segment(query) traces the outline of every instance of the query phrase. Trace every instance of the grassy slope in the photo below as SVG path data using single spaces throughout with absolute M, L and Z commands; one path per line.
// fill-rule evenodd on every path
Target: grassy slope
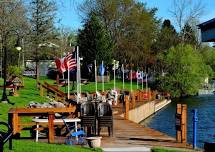
M 97 152 L 101 152 L 103 150 L 99 149 L 92 149 L 78 146 L 64 145 L 42 143 L 37 143 L 32 141 L 20 140 L 13 140 L 13 151 L 9 150 L 8 142 L 4 147 L 4 152 L 38 152 L 72 152 L 93 152 L 93 151 Z
M 34 79 L 26 77 L 24 79 L 24 87 L 19 90 L 18 89 L 19 96 L 17 97 L 11 96 L 7 96 L 10 101 L 15 103 L 15 105 L 5 104 L 0 102 L 0 121 L 8 122 L 7 121 L 7 115 L 8 111 L 10 108 L 19 107 L 25 107 L 30 101 L 43 102 L 47 101 L 48 99 L 39 96 L 39 91 L 36 87 L 36 83 L 35 79 Z M 52 145 L 44 143 L 37 143 L 29 141 L 18 140 L 14 140 L 14 150 L 12 151 L 21 152 L 30 151 L 34 152 L 39 151 L 47 151 L 52 152 L 56 151 L 60 152 L 67 151 L 80 151 L 82 152 L 93 151 L 95 150 L 89 149 L 76 147 L 72 146 L 60 145 Z M 91 83 L 82 86 L 82 91 L 95 92 L 95 83 Z M 110 89 L 114 87 L 113 81 L 112 81 L 108 83 L 105 83 L 105 90 Z M 44 77 L 39 79 L 41 80 L 39 81 L 43 82 L 45 81 L 50 83 L 52 84 L 55 82 L 52 80 L 50 80 Z M 123 89 L 122 88 L 122 82 L 118 81 L 117 80 L 116 87 L 117 88 Z M 128 83 L 125 83 L 125 89 L 129 90 L 130 88 L 130 82 L 126 82 Z M 102 90 L 102 84 L 98 82 L 98 90 Z M 29 136 L 29 134 L 24 131 L 22 131 L 22 136 Z M 133 89 L 136 89 L 136 84 L 137 83 L 133 82 Z M 5 151 L 10 151 L 8 150 L 8 146 L 6 143 L 5 147 Z M 4 83 L 2 79 L 0 79 L 0 84 Z M 2 95 L 2 90 L 0 90 L 0 99 Z M 61 89 L 64 91 L 67 89 L 62 87 Z M 98 151 L 100 151 L 99 148 Z

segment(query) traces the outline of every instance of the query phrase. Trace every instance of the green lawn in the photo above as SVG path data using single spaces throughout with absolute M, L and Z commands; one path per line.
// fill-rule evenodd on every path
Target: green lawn
M 102 150 L 98 148 L 96 149 L 83 147 L 77 146 L 68 145 L 58 144 L 39 143 L 37 143 L 32 141 L 22 140 L 13 140 L 13 149 L 11 150 L 9 150 L 9 147 L 8 142 L 4 147 L 4 152 L 102 152 Z
M 190 150 L 186 149 L 178 150 L 179 149 L 167 148 L 152 148 L 152 152 L 195 152 L 195 150 L 191 150 L 190 148 Z
M 12 96 L 8 96 L 8 99 L 12 102 L 16 104 L 14 105 L 6 104 L 0 102 L 0 121 L 2 121 L 7 122 L 8 116 L 8 111 L 10 108 L 19 107 L 26 107 L 30 101 L 40 102 L 44 102 L 49 100 L 48 99 L 44 97 L 40 97 L 39 95 L 39 91 L 36 87 L 36 80 L 32 78 L 26 77 L 24 77 L 24 87 L 19 90 L 18 89 L 19 96 L 17 97 Z M 89 151 L 94 151 L 94 149 L 89 149 L 71 146 L 61 145 L 57 145 L 41 143 L 37 143 L 29 141 L 21 140 L 15 140 L 14 145 L 14 151 L 17 152 L 25 152 L 30 151 L 34 152 L 39 151 L 46 151 L 48 150 L 49 152 L 56 151 L 62 152 L 65 151 L 84 151 L 82 152 Z M 81 86 L 83 92 L 95 92 L 95 84 L 94 82 L 90 82 L 89 84 Z M 111 82 L 107 83 L 105 83 L 105 90 L 114 88 L 114 84 L 112 80 Z M 40 80 L 42 83 L 45 81 L 49 83 L 53 84 L 56 82 L 53 80 L 48 79 L 45 77 L 41 77 Z M 118 89 L 122 89 L 122 82 L 120 81 L 116 81 L 116 88 Z M 25 136 L 29 137 L 29 131 L 22 131 L 21 134 L 22 137 L 26 137 Z M 130 90 L 130 82 L 126 82 L 125 84 L 125 88 L 126 90 Z M 102 84 L 98 82 L 98 90 L 102 90 Z M 135 90 L 137 87 L 135 82 L 133 82 L 133 89 Z M 1 86 L 3 84 L 3 80 L 1 79 L 0 78 L 0 82 Z M 0 99 L 2 96 L 2 88 L 0 91 Z M 8 145 L 6 145 L 5 148 L 6 152 L 8 149 Z M 64 91 L 67 89 L 63 87 L 60 89 Z M 29 121 L 30 117 L 25 119 Z M 141 86 L 138 87 L 141 88 Z

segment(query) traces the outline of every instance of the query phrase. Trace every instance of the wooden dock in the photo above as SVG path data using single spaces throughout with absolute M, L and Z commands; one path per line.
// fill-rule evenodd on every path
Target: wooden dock
M 176 139 L 165 134 L 150 128 L 144 127 L 144 126 L 134 122 L 127 120 L 120 116 L 123 113 L 118 112 L 118 111 L 115 107 L 114 110 L 114 133 L 113 137 L 109 137 L 106 128 L 104 128 L 102 134 L 101 133 L 102 139 L 102 147 L 128 147 L 153 146 L 171 147 L 184 148 L 192 148 L 191 145 L 179 143 L 176 142 Z

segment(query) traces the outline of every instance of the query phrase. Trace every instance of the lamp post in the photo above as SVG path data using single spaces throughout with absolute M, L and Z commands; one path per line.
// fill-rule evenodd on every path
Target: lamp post
M 6 103 L 15 104 L 13 103 L 12 103 L 8 100 L 6 92 L 6 84 L 7 74 L 6 76 L 7 70 L 7 38 L 10 33 L 11 32 L 15 32 L 16 36 L 17 36 L 17 40 L 15 46 L 15 48 L 19 51 L 21 51 L 22 48 L 21 47 L 19 44 L 19 36 L 17 32 L 15 31 L 6 31 L 8 32 L 3 32 L 2 35 L 2 45 L 3 43 L 2 49 L 4 53 L 3 71 L 3 77 L 4 81 L 3 88 L 3 92 L 1 102 Z

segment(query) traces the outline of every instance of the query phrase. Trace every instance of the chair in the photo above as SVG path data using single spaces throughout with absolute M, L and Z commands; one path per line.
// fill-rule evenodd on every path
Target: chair
M 9 140 L 9 149 L 12 150 L 12 137 L 13 133 L 12 129 L 9 124 L 8 124 L 4 122 L 0 122 L 0 152 L 1 152 L 5 151 L 3 149 L 4 144 Z
M 86 137 L 86 133 L 82 130 L 80 129 L 75 132 L 73 132 L 72 128 L 73 130 L 74 126 L 70 126 L 66 123 L 64 119 L 62 119 L 65 125 L 68 132 L 68 135 L 65 141 L 67 143 L 65 144 L 74 145 L 80 144 L 78 145 L 83 145 L 87 144 L 85 137 Z
M 113 136 L 113 123 L 112 108 L 110 104 L 108 103 L 102 102 L 104 103 L 100 103 L 98 106 L 98 118 L 97 116 L 98 122 L 98 136 L 100 135 L 100 131 L 102 127 L 108 127 L 108 135 L 111 136 L 109 135 Z
M 81 125 L 83 128 L 87 127 L 87 135 L 89 136 L 91 135 L 91 131 L 94 130 L 94 134 L 96 134 L 96 114 L 94 106 L 92 102 L 86 101 L 82 103 L 81 106 L 80 111 L 81 109 Z

